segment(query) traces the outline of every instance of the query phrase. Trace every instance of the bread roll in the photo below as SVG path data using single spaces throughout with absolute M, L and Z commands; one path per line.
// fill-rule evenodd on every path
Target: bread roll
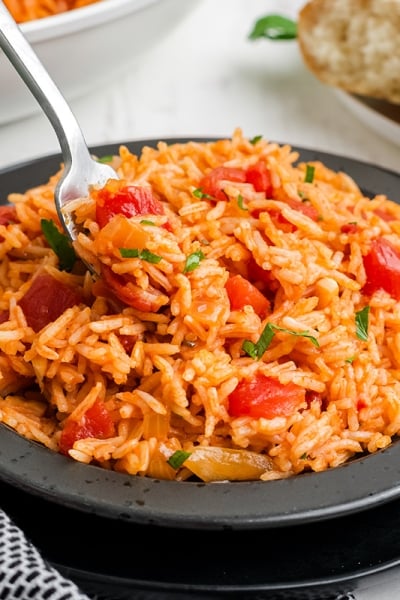
M 298 42 L 305 64 L 322 82 L 356 94 L 385 100 L 400 105 L 400 0 L 311 0 L 300 10 L 298 20 Z

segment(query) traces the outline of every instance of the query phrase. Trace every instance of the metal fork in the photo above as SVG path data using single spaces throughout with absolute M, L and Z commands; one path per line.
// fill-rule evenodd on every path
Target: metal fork
M 63 173 L 55 191 L 55 202 L 60 222 L 71 241 L 75 241 L 78 233 L 76 224 L 65 209 L 69 202 L 75 199 L 87 196 L 89 192 L 89 186 L 95 184 L 103 186 L 109 178 L 119 179 L 117 173 L 108 165 L 98 162 L 92 158 L 80 127 L 70 107 L 13 18 L 4 3 L 0 0 L 0 46 L 22 79 L 36 99 L 51 123 L 57 136 L 61 148 L 64 166 Z M 89 269 L 93 272 L 93 266 L 85 262 Z

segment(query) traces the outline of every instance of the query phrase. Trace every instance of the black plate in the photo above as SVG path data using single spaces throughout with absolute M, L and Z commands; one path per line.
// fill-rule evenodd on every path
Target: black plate
M 325 521 L 269 530 L 216 531 L 176 529 L 116 521 L 67 508 L 0 483 L 1 506 L 39 550 L 43 557 L 67 577 L 73 580 L 87 593 L 101 600 L 212 600 L 224 598 L 239 600 L 337 600 L 337 595 L 364 590 L 373 584 L 378 586 L 397 577 L 400 569 L 400 499 L 357 514 Z
M 269 482 L 204 483 L 159 481 L 148 478 L 130 476 L 75 462 L 21 437 L 6 427 L 0 426 L 0 479 L 52 502 L 85 512 L 118 520 L 169 527 L 199 529 L 241 529 L 272 528 L 313 522 L 356 513 L 400 497 L 400 442 L 395 442 L 388 448 L 372 455 L 354 460 L 340 467 L 320 473 L 307 473 L 289 479 Z M 293 148 L 299 151 L 301 161 L 320 160 L 333 169 L 345 171 L 357 181 L 368 196 L 382 192 L 395 201 L 400 193 L 400 175 L 359 161 L 303 148 Z M 24 192 L 29 187 L 42 183 L 59 168 L 61 156 L 55 155 L 38 159 L 0 171 L 0 198 L 5 202 L 8 192 Z M 93 153 L 100 156 L 117 152 L 120 143 L 92 147 Z M 135 153 L 139 153 L 143 145 L 155 145 L 155 140 L 124 142 Z M 168 142 L 188 141 L 176 138 L 164 140 Z

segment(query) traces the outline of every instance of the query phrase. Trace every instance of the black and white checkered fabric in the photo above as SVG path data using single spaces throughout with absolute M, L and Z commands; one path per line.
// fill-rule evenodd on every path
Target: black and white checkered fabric
M 66 579 L 56 570 L 44 560 L 36 548 L 28 541 L 23 533 L 1 509 L 0 511 L 0 600 L 90 600 L 88 596 L 81 592 L 77 586 L 71 581 Z

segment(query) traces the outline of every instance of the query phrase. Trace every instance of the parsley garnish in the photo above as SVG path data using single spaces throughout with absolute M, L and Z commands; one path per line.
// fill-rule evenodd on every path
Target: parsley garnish
M 113 155 L 108 155 L 95 159 L 100 163 L 108 163 L 112 162 L 113 158 L 114 158 Z
M 196 188 L 192 193 L 196 198 L 203 199 L 210 199 L 215 200 L 212 196 L 208 194 L 203 192 L 201 188 Z
M 256 40 L 261 38 L 265 38 L 275 40 L 286 40 L 295 39 L 297 36 L 297 23 L 291 19 L 280 15 L 271 14 L 263 17 L 257 20 L 252 30 L 248 36 L 250 40 Z
M 259 142 L 262 138 L 264 136 L 260 135 L 257 135 L 253 137 L 250 141 L 251 144 L 254 145 Z
M 153 221 L 145 219 L 142 219 L 140 222 L 140 224 L 144 224 L 152 226 L 155 226 L 155 223 Z
M 366 306 L 355 314 L 356 331 L 356 335 L 360 340 L 367 341 L 368 339 L 368 334 L 369 316 L 370 306 Z
M 352 364 L 356 358 L 356 356 L 352 356 L 346 359 L 345 360 L 346 363 Z
M 205 256 L 201 250 L 199 250 L 187 256 L 183 272 L 185 273 L 190 272 L 194 270 L 198 267 L 200 263 L 205 257 Z
M 303 180 L 307 183 L 312 183 L 314 179 L 315 169 L 316 168 L 312 165 L 307 164 L 306 167 L 305 179 Z
M 242 195 L 240 193 L 237 198 L 237 202 L 240 209 L 247 211 L 248 211 L 248 209 L 243 203 L 244 200 Z
M 249 340 L 245 340 L 242 345 L 242 349 L 253 359 L 260 359 L 268 348 L 275 334 L 275 331 L 281 331 L 293 335 L 309 338 L 312 344 L 319 348 L 319 343 L 317 339 L 306 331 L 299 332 L 278 326 L 272 323 L 267 323 L 258 341 L 254 343 Z
M 68 237 L 60 232 L 56 226 L 53 220 L 41 219 L 41 229 L 48 243 L 59 259 L 59 269 L 67 271 L 71 271 L 76 261 L 76 255 L 74 250 Z
M 167 461 L 167 462 L 172 468 L 177 469 L 181 467 L 185 461 L 191 454 L 191 452 L 189 452 L 181 450 L 177 450 L 171 455 Z
M 148 262 L 156 264 L 160 262 L 162 257 L 153 253 L 146 249 L 128 248 L 120 248 L 119 250 L 122 257 L 125 258 L 139 258 Z

